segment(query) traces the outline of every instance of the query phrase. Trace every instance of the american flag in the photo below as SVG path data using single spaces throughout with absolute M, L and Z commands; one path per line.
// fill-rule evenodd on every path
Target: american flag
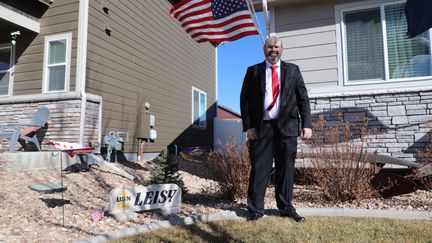
M 97 222 L 103 219 L 104 217 L 104 209 L 103 207 L 99 209 L 91 214 L 92 220 L 95 222 Z
M 233 41 L 248 35 L 255 35 L 259 33 L 251 17 L 251 12 L 246 4 L 245 0 L 182 0 L 171 8 L 170 15 L 178 20 L 186 31 L 195 41 L 200 42 L 208 41 L 218 43 L 225 41 Z
M 92 153 L 92 151 L 96 148 L 90 147 L 86 147 L 81 145 L 77 143 L 73 143 L 58 141 L 54 140 L 50 140 L 46 143 L 49 145 L 54 145 L 56 150 L 58 150 L 66 152 L 70 157 L 74 157 L 74 155 L 79 154 L 87 154 Z

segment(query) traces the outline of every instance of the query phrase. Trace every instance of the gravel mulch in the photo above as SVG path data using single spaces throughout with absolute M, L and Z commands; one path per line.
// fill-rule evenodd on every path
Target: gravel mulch
M 230 202 L 217 197 L 215 193 L 217 185 L 210 177 L 206 162 L 195 162 L 180 160 L 180 173 L 185 183 L 188 193 L 184 195 L 181 213 L 175 216 L 165 216 L 156 211 L 147 211 L 138 214 L 136 218 L 125 221 L 117 221 L 107 213 L 110 190 L 116 187 L 132 187 L 137 185 L 130 180 L 115 174 L 103 166 L 92 169 L 88 172 L 63 172 L 63 182 L 67 188 L 62 197 L 62 193 L 42 194 L 32 190 L 28 186 L 37 183 L 60 183 L 60 170 L 50 170 L 8 173 L 0 171 L 0 187 L 2 191 L 0 195 L 0 242 L 67 242 L 86 239 L 93 236 L 123 229 L 142 224 L 150 223 L 168 219 L 172 217 L 182 217 L 205 214 L 209 214 L 226 210 L 235 210 L 239 215 L 246 214 L 245 200 Z M 335 204 L 329 203 L 320 197 L 320 191 L 316 188 L 305 186 L 296 186 L 294 203 L 296 207 L 332 207 L 374 209 L 427 211 L 432 210 L 432 191 L 420 191 L 387 199 L 369 199 L 356 202 Z M 149 178 L 148 163 L 140 162 L 139 163 L 115 164 L 142 180 Z M 275 210 L 274 189 L 270 187 L 267 194 L 266 203 L 266 209 Z M 101 207 L 105 208 L 105 217 L 99 222 L 92 222 L 91 214 Z M 64 209 L 64 220 L 65 226 L 63 227 L 62 209 Z

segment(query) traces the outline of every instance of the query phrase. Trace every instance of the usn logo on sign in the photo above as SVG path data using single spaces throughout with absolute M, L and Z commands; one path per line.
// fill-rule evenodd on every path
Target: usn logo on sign
M 120 210 L 128 210 L 131 206 L 131 201 L 132 197 L 130 193 L 131 192 L 125 191 L 120 192 L 116 199 L 115 207 L 119 209 Z

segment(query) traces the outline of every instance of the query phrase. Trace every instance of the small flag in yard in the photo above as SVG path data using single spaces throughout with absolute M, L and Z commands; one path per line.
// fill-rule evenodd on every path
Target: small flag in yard
M 104 209 L 103 207 L 99 209 L 91 214 L 92 220 L 95 222 L 97 222 L 103 219 L 104 215 Z
M 185 30 L 195 41 L 200 42 L 208 41 L 218 43 L 225 41 L 233 41 L 248 35 L 255 35 L 259 33 L 252 19 L 250 11 L 245 0 L 182 0 L 170 9 L 170 15 L 180 21 L 181 25 Z

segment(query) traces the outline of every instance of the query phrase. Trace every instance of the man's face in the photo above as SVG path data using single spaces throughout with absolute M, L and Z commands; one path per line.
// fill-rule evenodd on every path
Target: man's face
M 276 64 L 280 59 L 282 54 L 282 42 L 281 40 L 277 41 L 271 38 L 270 38 L 264 48 L 264 52 L 266 57 L 266 60 L 272 64 Z

